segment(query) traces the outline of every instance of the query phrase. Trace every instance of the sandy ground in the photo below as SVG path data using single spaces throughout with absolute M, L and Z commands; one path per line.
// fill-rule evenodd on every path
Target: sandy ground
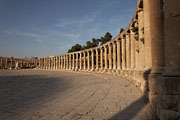
M 8 70 L 4 71 L 0 70 L 0 120 L 148 120 L 150 115 L 147 109 L 147 105 L 142 94 L 134 84 L 132 84 L 127 80 L 118 76 L 109 75 L 105 74 L 100 74 L 79 72 L 61 71 L 39 70 Z

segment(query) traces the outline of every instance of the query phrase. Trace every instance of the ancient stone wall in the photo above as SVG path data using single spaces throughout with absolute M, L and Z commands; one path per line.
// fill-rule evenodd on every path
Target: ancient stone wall
M 38 58 L 26 58 L 22 59 L 10 57 L 0 57 L 0 69 L 16 69 L 21 68 L 19 69 L 28 68 L 35 68 L 39 66 L 39 62 Z

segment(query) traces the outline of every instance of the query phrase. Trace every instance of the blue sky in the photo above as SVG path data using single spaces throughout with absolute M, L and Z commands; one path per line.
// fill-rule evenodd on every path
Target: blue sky
M 48 56 L 61 54 L 66 53 L 69 48 L 77 43 L 84 45 L 86 41 L 90 41 L 94 38 L 99 38 L 107 32 L 111 33 L 113 37 L 119 34 L 120 28 L 125 28 L 130 22 L 134 14 L 137 0 L 0 0 L 0 56 L 28 57 L 37 56 L 37 57 L 44 56 Z

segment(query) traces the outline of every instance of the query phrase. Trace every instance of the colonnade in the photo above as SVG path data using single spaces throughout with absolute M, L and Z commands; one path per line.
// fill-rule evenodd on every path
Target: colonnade
M 97 72 L 117 74 L 129 78 L 133 81 L 134 79 L 134 83 L 140 87 L 142 91 L 146 91 L 146 81 L 143 77 L 144 72 L 148 70 L 151 66 L 151 59 L 149 45 L 149 36 L 148 36 L 144 34 L 149 34 L 150 32 L 149 26 L 145 26 L 145 24 L 148 24 L 145 18 L 148 16 L 143 14 L 150 14 L 147 11 L 147 7 L 145 10 L 143 6 L 148 6 L 143 4 L 149 4 L 145 2 L 143 3 L 142 0 L 139 0 L 135 14 L 131 22 L 128 26 L 122 33 L 118 35 L 112 40 L 104 44 L 97 47 L 92 48 L 76 52 L 69 53 L 61 55 L 42 57 L 40 59 L 40 68 L 43 69 L 61 69 L 65 70 L 88 71 L 92 71 Z
M 163 120 L 168 119 L 176 119 L 180 118 L 178 111 L 180 112 L 180 108 L 176 107 L 180 104 L 180 54 L 179 40 L 180 36 L 179 30 L 180 20 L 179 13 L 180 15 L 178 1 L 162 0 L 138 0 L 136 9 L 135 14 L 132 20 L 125 30 L 114 38 L 114 39 L 100 46 L 76 52 L 69 53 L 61 55 L 44 57 L 40 57 L 40 69 L 54 69 L 73 70 L 77 71 L 98 72 L 111 74 L 115 74 L 120 76 L 125 77 L 138 86 L 140 89 L 149 99 L 150 104 L 156 113 L 159 118 Z

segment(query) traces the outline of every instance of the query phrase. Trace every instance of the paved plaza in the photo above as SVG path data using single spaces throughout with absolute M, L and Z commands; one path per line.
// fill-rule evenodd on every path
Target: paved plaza
M 105 74 L 100 74 L 80 72 L 75 72 L 56 70 L 58 71 L 42 70 L 9 70 L 4 71 L 0 71 L 0 120 L 132 120 L 144 120 L 149 119 L 151 113 L 149 110 L 148 104 L 142 94 L 137 87 L 126 79 L 121 77 Z

